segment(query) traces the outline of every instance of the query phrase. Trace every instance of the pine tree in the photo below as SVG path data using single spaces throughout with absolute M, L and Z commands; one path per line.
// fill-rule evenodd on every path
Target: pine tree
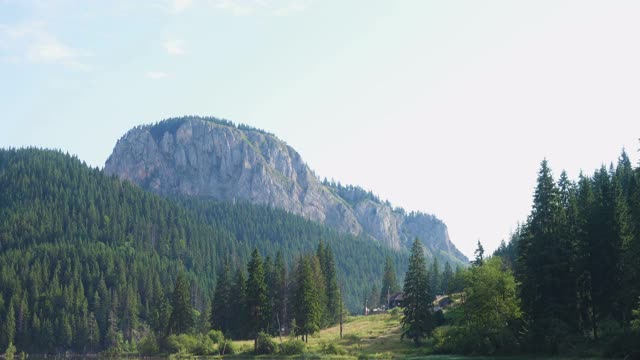
M 539 171 L 532 212 L 526 227 L 526 233 L 521 239 L 519 249 L 519 262 L 518 266 L 524 310 L 531 324 L 530 334 L 533 345 L 551 352 L 556 352 L 560 341 L 565 337 L 570 329 L 569 320 L 573 314 L 570 310 L 575 304 L 575 297 L 568 265 L 570 244 L 564 226 L 566 217 L 562 204 L 561 194 L 553 179 L 548 163 L 544 160 Z
M 230 270 L 228 263 L 225 263 L 223 270 L 219 272 L 214 295 L 210 317 L 211 328 L 222 330 L 221 331 L 227 335 L 232 328 L 232 312 L 231 307 L 232 301 L 232 284 Z
M 629 185 L 629 214 L 631 237 L 623 245 L 623 271 L 625 284 L 640 284 L 640 168 L 637 168 Z M 637 307 L 637 301 L 640 297 L 640 286 L 626 286 L 626 304 L 636 302 Z
M 288 324 L 287 303 L 287 295 L 288 291 L 287 286 L 287 275 L 286 266 L 281 252 L 279 251 L 276 256 L 274 266 L 274 283 L 271 289 L 273 298 L 274 308 L 275 323 L 278 327 L 278 334 L 281 334 L 283 327 Z
M 257 353 L 258 345 L 258 333 L 264 329 L 265 325 L 265 309 L 267 305 L 267 292 L 264 269 L 262 259 L 257 249 L 254 250 L 251 255 L 251 259 L 248 265 L 248 277 L 246 289 L 246 306 L 248 318 L 247 319 L 247 328 L 254 341 L 254 352 Z
M 604 166 L 593 175 L 594 201 L 592 216 L 588 224 L 590 237 L 589 251 L 592 255 L 589 262 L 591 285 L 591 292 L 593 311 L 592 323 L 595 337 L 599 336 L 598 329 L 600 320 L 610 316 L 619 316 L 619 295 L 621 275 L 618 268 L 621 263 L 621 255 L 622 245 L 630 234 L 626 221 L 626 207 L 621 195 L 621 187 L 611 178 L 611 174 Z
M 380 304 L 384 304 L 387 309 L 389 305 L 389 297 L 397 293 L 400 289 L 397 281 L 395 269 L 393 262 L 390 256 L 387 256 L 385 264 L 384 272 L 382 282 L 382 286 L 379 300 Z
M 335 262 L 332 250 L 328 245 L 323 246 L 322 240 L 318 246 L 317 255 L 320 263 L 325 284 L 325 291 L 327 303 L 326 302 L 327 316 L 326 321 L 328 325 L 336 323 L 338 321 L 340 313 L 340 308 L 339 298 L 340 294 L 338 286 L 337 276 L 335 266 Z
M 477 247 L 475 251 L 474 252 L 475 258 L 473 262 L 472 263 L 473 266 L 482 266 L 482 265 L 484 261 L 484 249 L 479 239 L 477 242 Z
M 247 292 L 245 276 L 242 269 L 237 269 L 235 277 L 232 295 L 236 297 L 232 300 L 231 311 L 231 323 L 232 335 L 236 338 L 244 338 L 246 335 L 247 312 L 246 307 L 246 296 Z
M 440 293 L 441 283 L 441 276 L 439 268 L 438 261 L 436 257 L 434 257 L 431 269 L 429 272 L 430 282 L 430 293 L 434 295 L 434 296 Z
M 368 308 L 372 310 L 378 308 L 379 304 L 380 294 L 380 290 L 377 285 L 378 284 L 374 283 L 371 288 L 369 293 L 367 297 Z
M 187 333 L 191 331 L 194 325 L 194 316 L 192 308 L 189 283 L 184 273 L 180 272 L 176 280 L 175 287 L 172 297 L 172 311 L 169 323 L 169 334 L 176 334 Z
M 308 341 L 308 335 L 315 333 L 320 329 L 322 318 L 322 303 L 318 293 L 318 288 L 313 270 L 312 259 L 318 259 L 312 256 L 304 256 L 299 261 L 296 271 L 296 280 L 293 307 L 295 326 L 294 331 L 297 336 L 301 336 L 306 341 Z
M 100 339 L 100 333 L 99 329 L 95 315 L 94 315 L 92 311 L 89 315 L 88 322 L 87 337 L 89 350 L 92 351 L 98 346 Z
M 576 246 L 576 253 L 574 267 L 576 275 L 577 308 L 578 316 L 578 329 L 585 331 L 591 331 L 594 337 L 597 337 L 597 324 L 593 307 L 591 269 L 591 264 L 596 255 L 591 253 L 592 236 L 593 236 L 590 222 L 592 221 L 595 201 L 591 180 L 581 173 L 579 178 L 576 201 L 577 209 L 576 215 L 577 231 L 576 237 L 577 241 Z
M 405 276 L 405 280 L 403 289 L 404 295 L 404 315 L 401 322 L 403 331 L 402 332 L 401 338 L 408 338 L 414 341 L 416 345 L 419 345 L 422 339 L 431 335 L 435 326 L 432 311 L 432 295 L 429 288 L 429 280 L 424 255 L 424 250 L 420 241 L 416 238 L 413 243 L 409 263 L 409 267 Z
M 15 335 L 16 329 L 16 324 L 15 313 L 14 309 L 13 302 L 11 301 L 6 314 L 4 323 L 2 326 L 2 339 L 5 344 L 13 343 Z

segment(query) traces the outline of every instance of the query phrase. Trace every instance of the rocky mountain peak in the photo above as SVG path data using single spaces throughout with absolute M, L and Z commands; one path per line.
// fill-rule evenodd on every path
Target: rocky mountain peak
M 274 135 L 259 129 L 214 118 L 184 117 L 165 120 L 153 125 L 139 126 L 126 133 L 117 143 L 105 166 L 105 172 L 133 182 L 151 191 L 165 195 L 180 195 L 210 198 L 225 201 L 246 201 L 281 208 L 344 232 L 366 236 L 394 249 L 401 249 L 409 246 L 414 237 L 419 237 L 425 244 L 430 255 L 454 262 L 466 263 L 467 259 L 450 242 L 445 224 L 433 216 L 422 214 L 405 215 L 404 211 L 394 210 L 388 202 L 382 202 L 375 197 L 362 197 L 357 187 L 351 187 L 351 193 L 345 188 L 320 181 L 297 152 Z

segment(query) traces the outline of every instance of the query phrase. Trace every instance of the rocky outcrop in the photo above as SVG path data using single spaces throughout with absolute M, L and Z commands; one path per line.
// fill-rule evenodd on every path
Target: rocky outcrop
M 136 127 L 123 136 L 116 145 L 104 168 L 105 172 L 133 182 L 151 191 L 165 195 L 182 195 L 212 198 L 225 201 L 234 201 L 238 200 L 270 205 L 284 209 L 312 220 L 355 235 L 364 235 L 395 249 L 406 248 L 417 235 L 433 255 L 458 262 L 468 261 L 450 242 L 444 223 L 432 216 L 421 214 L 409 216 L 372 196 L 366 197 L 350 196 L 338 186 L 321 182 L 304 162 L 297 152 L 273 135 L 260 130 L 212 118 L 188 117 L 166 120 L 154 125 Z M 350 187 L 364 193 L 362 189 Z

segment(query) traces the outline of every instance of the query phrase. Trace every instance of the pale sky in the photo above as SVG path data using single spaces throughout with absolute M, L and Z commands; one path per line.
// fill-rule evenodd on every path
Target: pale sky
M 640 1 L 454 1 L 242 0 L 114 1 L 50 1 L 0 0 L 0 147 L 34 146 L 66 150 L 93 166 L 102 167 L 118 138 L 133 126 L 185 114 L 211 115 L 269 130 L 295 148 L 319 176 L 361 186 L 406 209 L 433 213 L 447 224 L 453 242 L 471 258 L 478 238 L 491 252 L 529 212 L 539 161 L 547 157 L 557 177 L 563 167 L 574 178 L 582 168 L 589 174 L 603 163 L 615 161 L 624 146 L 636 163 L 640 123 Z

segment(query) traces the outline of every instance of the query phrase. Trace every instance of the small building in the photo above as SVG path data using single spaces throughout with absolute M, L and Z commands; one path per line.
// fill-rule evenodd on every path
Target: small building
M 402 292 L 398 292 L 390 296 L 389 301 L 389 309 L 392 309 L 396 307 L 401 307 L 403 303 L 404 298 Z

